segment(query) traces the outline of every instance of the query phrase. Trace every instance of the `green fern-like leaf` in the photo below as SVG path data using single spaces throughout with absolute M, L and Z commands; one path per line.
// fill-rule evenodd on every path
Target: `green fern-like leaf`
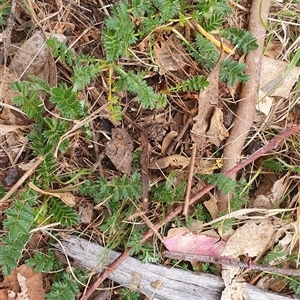
M 118 210 L 119 206 L 121 200 L 130 200 L 139 199 L 142 195 L 142 189 L 140 177 L 140 174 L 135 172 L 131 176 L 115 177 L 110 181 L 103 178 L 96 181 L 86 181 L 86 183 L 80 186 L 80 192 L 84 195 L 91 195 L 96 203 L 102 201 L 106 200 L 112 210 Z
M 258 48 L 258 45 L 255 38 L 254 38 L 250 32 L 243 30 L 245 29 L 235 28 L 227 28 L 222 32 L 222 36 L 228 39 L 244 53 L 246 54 L 250 52 L 248 51 L 254 50 Z
M 149 13 L 155 11 L 153 10 L 153 6 L 151 2 L 152 1 L 150 1 L 132 0 L 132 8 L 133 14 L 134 16 L 139 18 L 143 17 L 146 13 L 146 11 L 149 15 Z
M 244 63 L 238 63 L 238 62 L 227 59 L 225 60 L 224 60 L 221 66 L 220 79 L 225 82 L 230 86 L 233 86 L 236 81 L 244 82 L 249 80 L 249 75 L 244 73 L 246 66 Z
M 175 172 L 170 172 L 170 173 L 166 181 L 167 182 L 160 182 L 157 187 L 153 188 L 153 190 L 151 190 L 152 195 L 151 200 L 154 201 L 168 203 L 172 204 L 178 202 L 182 199 L 185 190 L 186 182 L 184 181 L 175 186 L 174 185 L 176 174 Z
M 74 74 L 71 79 L 73 83 L 73 87 L 72 91 L 77 92 L 82 89 L 87 85 L 94 79 L 97 77 L 102 70 L 100 66 L 98 61 L 94 58 L 90 56 L 81 54 L 79 54 L 79 55 L 76 59 L 75 64 L 73 68 Z
M 6 20 L 10 12 L 11 2 L 9 1 L 1 0 L 0 3 L 1 7 L 0 12 L 0 25 L 2 26 L 6 24 Z
M 208 69 L 212 69 L 216 64 L 219 58 L 219 53 L 216 49 L 215 46 L 200 34 L 196 32 L 196 36 L 195 43 L 191 45 L 186 45 L 188 51 L 193 58 L 197 60 L 198 63 Z
M 196 207 L 195 212 L 195 216 L 197 219 L 198 220 L 202 222 L 208 222 L 212 220 L 211 216 L 204 206 L 203 204 L 198 204 Z
M 209 17 L 211 14 L 216 13 L 221 13 L 224 15 L 230 15 L 232 12 L 232 10 L 228 4 L 228 1 L 226 0 L 197 0 L 197 11 L 204 15 L 205 17 Z
M 277 172 L 281 172 L 285 170 L 287 168 L 284 165 L 277 160 L 272 158 L 268 159 L 264 161 L 263 162 L 263 166 L 271 170 L 272 171 Z
M 2 267 L 2 272 L 4 276 L 11 274 L 12 271 L 17 267 L 18 263 L 22 256 L 22 253 L 24 249 L 26 244 L 29 240 L 30 236 L 29 233 L 23 233 L 19 232 L 17 240 L 13 241 L 10 239 L 9 235 L 6 235 L 2 237 L 2 243 L 5 243 L 4 244 L 0 246 L 0 263 Z
M 49 38 L 46 42 L 47 46 L 52 49 L 52 54 L 55 58 L 60 57 L 61 60 L 71 66 L 73 65 L 73 63 L 74 53 L 72 49 L 68 49 L 67 45 L 63 42 L 59 42 L 57 38 L 53 37 L 51 38 Z
M 3 223 L 4 227 L 8 230 L 8 233 L 2 237 L 2 243 L 0 247 L 0 264 L 2 267 L 2 271 L 3 275 L 7 275 L 11 273 L 12 270 L 16 268 L 21 257 L 26 244 L 29 240 L 30 236 L 29 232 L 33 228 L 34 224 L 34 218 L 35 218 L 33 206 L 36 204 L 36 195 L 30 192 L 31 191 L 28 191 L 20 193 L 20 200 L 16 200 L 10 208 L 6 211 L 7 219 Z
M 75 281 L 73 277 L 69 273 L 63 272 L 62 274 L 58 274 L 61 276 L 56 276 L 55 280 L 52 285 L 49 294 L 48 292 L 45 298 L 47 300 L 52 300 L 63 299 L 68 300 L 75 299 L 75 297 L 79 292 L 78 284 Z
M 122 299 L 127 300 L 139 300 L 140 298 L 140 293 L 136 291 L 132 290 L 128 288 L 121 288 L 119 291 L 122 298 Z
M 36 122 L 38 122 L 42 120 L 42 116 L 45 111 L 43 104 L 43 102 L 40 98 L 37 90 L 33 90 L 28 87 L 30 86 L 29 82 L 23 81 L 25 82 L 15 82 L 11 85 L 13 90 L 21 93 L 21 94 L 14 97 L 13 100 L 16 105 L 22 106 L 23 111 L 26 113 L 29 118 L 33 118 Z
M 61 269 L 62 265 L 58 260 L 55 255 L 52 251 L 48 250 L 46 254 L 38 252 L 31 258 L 26 260 L 26 265 L 32 267 L 34 267 L 34 270 L 36 273 L 47 272 L 47 273 L 51 271 Z
M 13 207 L 10 208 L 6 210 L 7 219 L 3 222 L 3 225 L 7 228 L 9 228 L 9 236 L 12 242 L 13 241 L 17 241 L 19 237 L 19 233 L 22 232 L 28 232 L 32 225 L 34 218 L 34 213 L 33 209 L 30 205 L 25 203 L 22 201 L 15 201 Z
M 293 276 L 292 276 L 288 279 L 290 279 L 289 282 L 289 286 L 299 297 L 300 293 L 300 286 L 299 277 Z
M 139 199 L 142 195 L 140 174 L 136 172 L 130 176 L 116 177 L 113 178 L 110 184 L 113 188 L 113 195 L 112 199 L 116 202 L 120 200 L 122 198 L 126 200 L 135 199 Z
M 178 92 L 179 91 L 184 91 L 182 92 L 189 91 L 201 91 L 205 89 L 209 84 L 209 83 L 205 78 L 204 76 L 195 76 L 195 77 L 188 79 L 176 85 L 173 89 Z
M 219 12 L 217 13 L 215 13 L 212 15 L 204 22 L 203 27 L 206 31 L 211 32 L 216 30 L 219 29 L 224 21 L 224 17 L 223 13 Z
M 137 98 L 143 108 L 148 109 L 146 108 L 153 109 L 156 107 L 157 101 L 162 102 L 160 97 L 165 97 L 165 95 L 161 96 L 159 94 L 155 93 L 152 87 L 148 86 L 147 82 L 143 78 L 143 74 L 139 73 L 135 74 L 131 71 L 126 73 L 119 68 L 117 68 L 121 78 L 115 84 L 115 86 L 118 91 L 122 91 L 126 90 L 133 94 L 137 94 Z
M 72 91 L 72 88 L 68 88 L 66 84 L 65 83 L 61 83 L 58 87 L 54 87 L 51 89 L 51 93 L 50 100 L 52 103 L 56 104 L 57 109 L 61 111 L 62 115 L 66 118 L 74 120 L 79 119 L 86 115 L 86 111 L 87 109 L 85 104 L 84 101 L 78 99 L 76 93 Z
M 115 32 L 112 30 L 103 30 L 102 35 L 102 40 L 103 46 L 105 50 L 106 55 L 106 59 L 108 62 L 112 62 L 116 60 L 119 56 L 125 52 L 124 50 L 124 46 L 119 44 L 121 43 L 119 41 L 115 36 Z
M 231 211 L 235 211 L 239 209 L 244 205 L 247 200 L 248 195 L 249 187 L 247 187 L 247 184 L 244 179 L 240 179 L 239 181 L 232 180 L 231 178 L 225 176 L 221 173 L 217 174 L 205 175 L 200 175 L 199 177 L 203 179 L 205 181 L 216 186 L 224 195 L 231 193 L 232 197 L 230 204 Z M 232 224 L 233 221 L 227 220 L 228 224 Z
M 127 1 L 121 1 L 117 4 L 112 6 L 112 12 L 110 17 L 105 20 L 106 30 L 103 31 L 103 44 L 106 54 L 107 61 L 111 62 L 115 60 L 120 55 L 125 55 L 129 46 L 134 43 L 135 43 L 137 39 L 134 30 L 134 25 L 130 17 L 128 5 Z
M 179 14 L 180 10 L 180 1 L 178 0 L 152 0 L 153 4 L 159 11 L 161 22 L 160 20 L 161 23 L 165 22 Z
M 64 204 L 64 203 L 57 199 L 52 199 L 50 202 L 50 213 L 52 214 L 56 221 L 60 222 L 61 225 L 64 226 L 70 227 L 75 224 L 79 224 L 79 217 L 77 213 L 70 207 Z
M 60 119 L 56 119 L 52 120 L 51 118 L 47 117 L 44 118 L 45 125 L 45 129 L 43 133 L 44 137 L 48 138 L 47 139 L 47 142 L 51 144 L 53 148 L 54 148 L 60 139 L 61 136 L 66 133 L 70 126 L 70 123 L 64 120 Z

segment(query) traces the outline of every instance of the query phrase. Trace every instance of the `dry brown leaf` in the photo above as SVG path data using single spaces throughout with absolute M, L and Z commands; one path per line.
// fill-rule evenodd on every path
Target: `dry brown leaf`
M 10 70 L 6 67 L 0 64 L 0 106 L 1 110 L 0 127 L 0 144 L 6 144 L 5 148 L 7 149 L 7 154 L 10 160 L 14 161 L 22 147 L 22 140 L 26 145 L 27 140 L 23 138 L 21 134 L 17 133 L 19 130 L 27 128 L 28 121 L 26 117 L 22 112 L 22 111 L 13 105 L 13 97 L 18 94 L 11 89 L 11 84 L 18 79 L 10 72 Z
M 177 154 L 169 156 L 157 160 L 149 164 L 149 169 L 164 169 L 170 166 L 184 168 L 188 166 L 190 162 L 190 158 L 185 157 Z
M 209 121 L 215 108 L 218 103 L 219 93 L 219 84 L 218 86 L 219 80 L 221 58 L 218 62 L 206 80 L 209 81 L 209 85 L 204 91 L 199 93 L 198 100 L 198 115 L 194 118 L 195 122 L 192 129 L 191 134 L 193 142 L 197 145 L 199 149 L 203 149 L 206 145 L 206 133 L 209 125 Z
M 222 256 L 230 256 L 237 259 L 239 256 L 243 256 L 258 259 L 269 249 L 272 247 L 275 242 L 278 229 L 278 225 L 266 219 L 260 222 L 249 221 L 235 231 L 229 238 L 222 253 Z M 228 266 L 222 270 L 222 277 L 226 286 L 221 299 L 245 299 L 240 297 L 244 294 L 244 290 L 240 280 L 233 280 L 240 272 L 240 268 L 232 266 Z
M 28 291 L 26 283 L 26 279 L 22 274 L 18 273 L 17 274 L 17 279 L 21 289 L 21 292 L 19 293 L 15 293 L 14 291 L 10 291 L 8 292 L 8 296 L 9 300 L 30 300 L 29 298 Z
M 259 99 L 256 105 L 256 109 L 261 112 L 267 116 L 268 116 L 270 112 L 273 105 L 274 99 L 274 98 L 267 96 L 264 92 L 260 90 L 259 93 Z
M 105 149 L 105 153 L 109 158 L 116 168 L 118 170 L 125 174 L 130 174 L 132 171 L 132 161 L 133 141 L 131 137 L 128 132 L 124 129 L 120 128 L 115 128 L 117 129 L 112 129 L 112 139 L 106 144 Z
M 161 150 L 162 153 L 165 153 L 166 152 L 168 148 L 176 137 L 177 137 L 178 133 L 177 131 L 172 131 L 168 133 L 163 140 Z
M 257 283 L 256 286 L 260 288 L 268 290 L 272 290 L 278 293 L 280 293 L 286 285 L 286 282 L 282 280 L 282 278 L 281 277 L 275 278 L 271 274 L 267 274 L 261 278 Z
M 225 283 L 226 288 L 223 290 L 221 300 L 235 300 L 248 299 L 244 284 L 240 279 L 232 280 L 231 278 L 230 283 L 228 286 Z M 223 281 L 224 279 L 224 274 L 223 276 L 224 271 L 223 270 L 222 275 Z M 233 268 L 235 267 L 231 267 L 229 268 Z M 236 268 L 234 269 L 238 269 L 240 268 Z M 231 275 L 227 276 L 230 277 L 230 276 Z
M 268 220 L 264 220 L 259 223 L 258 222 L 250 221 L 246 223 L 242 226 L 237 229 L 234 233 L 228 240 L 222 255 L 227 256 L 232 256 L 236 258 L 242 255 L 249 257 L 254 257 L 259 258 L 272 246 L 274 242 L 274 238 L 277 232 L 278 228 L 275 223 Z
M 211 196 L 209 200 L 204 202 L 203 203 L 203 204 L 208 211 L 212 218 L 212 219 L 216 219 L 218 216 L 218 212 L 217 199 L 215 197 Z
M 22 265 L 13 271 L 11 275 L 5 276 L 3 283 L 4 284 L 8 285 L 8 288 L 1 290 L 1 300 L 7 300 L 11 299 L 16 300 L 45 300 L 45 291 L 43 287 L 43 275 L 40 273 L 35 273 L 33 268 L 29 267 L 25 265 Z
M 274 59 L 277 59 L 280 54 L 281 52 L 282 54 L 283 48 L 284 46 L 282 42 L 277 40 L 271 40 L 269 44 L 267 45 L 267 49 L 265 51 L 265 55 Z
M 300 67 L 292 67 L 286 75 L 285 71 L 288 67 L 288 63 L 281 60 L 274 59 L 270 57 L 263 57 L 262 61 L 261 74 L 260 89 L 271 96 L 277 96 L 285 98 L 289 98 L 292 88 L 297 81 L 300 75 Z
M 229 136 L 228 130 L 226 128 L 223 123 L 223 112 L 221 108 L 217 107 L 216 107 L 213 114 L 212 118 L 210 122 L 210 127 L 208 131 L 207 132 L 207 136 L 208 142 L 209 142 L 219 147 L 222 141 Z
M 167 42 L 162 41 L 158 43 L 158 42 L 154 44 L 154 51 L 155 61 L 159 67 L 159 74 L 162 75 L 166 73 L 168 71 L 176 71 L 180 69 L 180 61 L 182 61 L 182 57 L 181 54 L 177 53 L 172 53 L 172 52 L 169 47 Z
M 94 207 L 92 203 L 87 201 L 85 201 L 81 204 L 80 204 L 78 209 L 79 211 L 79 215 L 81 223 L 85 224 L 89 224 L 92 222 L 93 214 L 93 209 Z
M 28 39 L 16 53 L 11 61 L 9 68 L 18 78 L 24 80 L 29 78 L 27 77 L 33 75 L 38 77 L 53 86 L 56 86 L 57 82 L 57 75 L 56 66 L 50 50 L 45 43 L 45 39 L 44 35 L 42 31 L 37 31 L 33 36 Z
M 13 97 L 18 94 L 11 89 L 11 84 L 16 81 L 17 81 L 17 77 L 12 73 L 10 71 L 7 67 L 0 65 L 0 101 L 2 105 L 0 103 L 1 111 L 1 115 L 0 124 L 3 125 L 15 125 L 15 126 L 19 125 L 21 126 L 26 125 L 26 118 L 21 112 L 18 108 L 14 107 L 13 102 Z
M 31 127 L 31 125 L 26 126 L 10 125 L 1 125 L 0 128 L 0 135 L 6 135 L 8 133 L 12 132 L 16 132 L 20 130 L 26 129 Z
M 261 194 L 257 195 L 253 202 L 253 207 L 260 208 L 267 208 L 265 209 L 273 208 L 281 200 L 284 195 L 289 182 L 289 173 L 284 176 L 275 182 L 268 192 L 264 193 L 266 194 Z

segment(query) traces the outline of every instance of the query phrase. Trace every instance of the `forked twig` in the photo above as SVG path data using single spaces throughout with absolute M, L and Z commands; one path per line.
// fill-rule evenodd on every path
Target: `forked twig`
M 272 139 L 269 143 L 258 150 L 224 174 L 225 176 L 229 176 L 240 170 L 263 155 L 274 149 L 278 147 L 283 140 L 294 134 L 300 130 L 300 124 L 296 126 L 285 130 Z M 99 276 L 93 284 L 89 288 L 80 300 L 87 300 L 91 295 L 108 276 L 128 257 L 131 247 L 124 252 L 107 268 Z M 170 221 L 175 217 L 180 214 L 183 210 L 183 205 L 179 205 L 165 217 L 162 221 L 155 225 L 156 230 L 158 230 L 164 225 Z M 190 198 L 189 205 L 193 204 L 209 191 L 215 187 L 210 184 L 200 190 L 200 191 Z M 148 230 L 144 235 L 140 243 L 143 243 L 154 234 L 152 230 Z

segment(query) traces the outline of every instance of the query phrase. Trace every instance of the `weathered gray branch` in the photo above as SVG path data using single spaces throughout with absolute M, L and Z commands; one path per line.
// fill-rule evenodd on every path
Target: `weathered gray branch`
M 120 284 L 136 290 L 146 295 L 151 299 L 172 300 L 180 300 L 185 299 L 194 300 L 219 300 L 224 287 L 224 283 L 220 277 L 202 273 L 197 273 L 184 270 L 166 267 L 161 265 L 147 264 L 142 264 L 139 260 L 129 257 L 115 270 L 110 274 L 109 278 L 114 281 Z M 95 243 L 90 242 L 80 238 L 69 236 L 60 241 L 62 245 L 58 244 L 55 246 L 60 251 L 66 254 L 73 259 L 75 265 L 89 271 L 100 272 L 117 258 L 120 254 L 114 251 L 109 251 Z M 245 300 L 284 300 L 291 299 L 255 287 L 255 286 L 244 284 L 247 297 Z

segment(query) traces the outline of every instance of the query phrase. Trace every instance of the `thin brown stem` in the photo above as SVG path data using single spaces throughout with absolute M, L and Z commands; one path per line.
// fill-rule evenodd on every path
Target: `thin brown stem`
M 279 274 L 290 276 L 299 276 L 300 272 L 298 269 L 294 269 L 282 268 L 274 266 L 267 265 L 263 265 L 251 263 L 251 266 L 247 263 L 234 260 L 227 257 L 219 257 L 207 255 L 203 255 L 187 253 L 180 253 L 176 252 L 164 251 L 163 253 L 163 257 L 168 258 L 189 261 L 194 261 L 207 262 L 225 265 L 243 268 L 250 270 L 256 270 L 264 272 Z

